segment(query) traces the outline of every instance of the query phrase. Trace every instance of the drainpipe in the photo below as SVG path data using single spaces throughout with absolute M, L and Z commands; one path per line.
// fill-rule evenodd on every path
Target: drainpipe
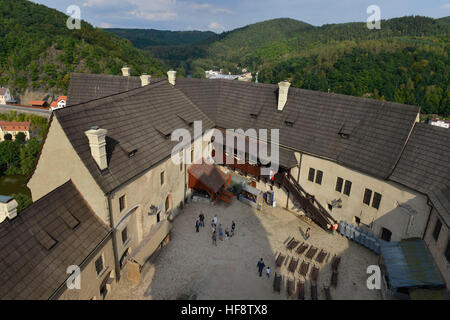
M 427 205 L 430 207 L 430 211 L 428 216 L 427 223 L 426 223 L 422 238 L 422 240 L 425 240 L 426 231 L 427 231 L 430 221 L 432 212 L 433 206 L 430 201 L 431 200 L 427 199 Z
M 118 255 L 117 245 L 116 236 L 116 232 L 112 211 L 111 200 L 111 196 L 112 195 L 108 194 L 108 208 L 109 212 L 110 224 L 112 228 L 113 251 L 114 255 L 115 265 L 115 271 L 117 282 L 120 280 L 120 265 Z

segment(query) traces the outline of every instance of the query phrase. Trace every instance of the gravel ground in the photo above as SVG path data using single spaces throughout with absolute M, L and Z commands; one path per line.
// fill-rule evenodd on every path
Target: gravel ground
M 107 299 L 235 299 L 239 300 L 256 299 L 295 299 L 296 295 L 292 298 L 287 297 L 285 279 L 305 280 L 298 272 L 300 264 L 304 259 L 320 267 L 318 282 L 318 299 L 325 299 L 323 285 L 329 285 L 331 276 L 331 259 L 335 253 L 342 257 L 339 269 L 338 288 L 331 288 L 332 299 L 381 299 L 381 294 L 375 290 L 371 291 L 366 288 L 366 267 L 377 263 L 377 257 L 374 253 L 342 236 L 328 234 L 315 225 L 297 217 L 292 213 L 280 208 L 265 207 L 262 212 L 258 212 L 249 206 L 235 199 L 232 205 L 218 204 L 213 206 L 203 202 L 193 202 L 175 219 L 172 231 L 172 241 L 146 263 L 143 269 L 143 280 L 139 286 L 126 281 L 126 273 Z M 327 251 L 331 254 L 322 264 L 317 263 L 314 256 L 312 261 L 301 255 L 296 273 L 289 273 L 283 262 L 282 268 L 275 268 L 275 256 L 280 251 L 287 255 L 298 257 L 294 251 L 288 252 L 284 243 L 288 237 L 294 237 L 301 242 L 305 241 L 303 235 L 307 227 L 311 227 L 311 236 L 306 243 Z M 227 240 L 217 240 L 217 246 L 212 245 L 211 221 L 216 213 L 218 217 L 218 224 L 230 228 L 232 219 L 236 222 L 236 234 Z M 264 274 L 260 279 L 256 265 L 261 256 L 267 266 L 271 267 L 270 280 Z M 284 277 L 280 293 L 273 291 L 273 280 L 275 271 Z M 200 233 L 195 233 L 195 222 L 201 210 L 205 215 L 205 227 L 200 229 Z M 307 273 L 305 298 L 311 300 L 309 273 Z

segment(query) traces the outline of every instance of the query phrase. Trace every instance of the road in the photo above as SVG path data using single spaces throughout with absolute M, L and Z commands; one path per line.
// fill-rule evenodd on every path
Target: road
M 32 114 L 42 116 L 49 118 L 51 116 L 52 112 L 51 110 L 47 110 L 33 107 L 24 107 L 12 105 L 0 105 L 0 113 L 2 113 L 10 111 L 16 111 L 18 112 Z

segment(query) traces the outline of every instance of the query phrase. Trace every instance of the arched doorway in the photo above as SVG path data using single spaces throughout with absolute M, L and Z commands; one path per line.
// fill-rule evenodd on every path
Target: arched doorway
M 166 213 L 172 210 L 173 206 L 172 200 L 172 196 L 173 195 L 169 194 L 166 199 L 165 204 L 165 211 Z

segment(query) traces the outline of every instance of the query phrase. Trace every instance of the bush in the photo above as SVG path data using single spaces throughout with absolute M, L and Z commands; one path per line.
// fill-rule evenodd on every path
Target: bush
M 16 200 L 18 204 L 17 211 L 19 213 L 32 204 L 32 198 L 29 196 L 25 194 L 19 193 L 21 194 L 13 194 L 12 197 Z
M 12 139 L 12 135 L 8 133 L 4 135 L 4 140 L 8 140 L 11 141 Z

